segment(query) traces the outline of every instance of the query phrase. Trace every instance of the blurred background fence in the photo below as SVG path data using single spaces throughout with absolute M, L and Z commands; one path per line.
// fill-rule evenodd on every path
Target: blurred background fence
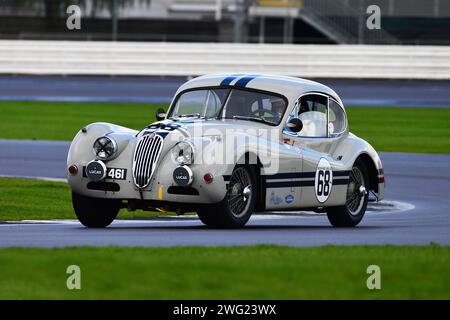
M 207 73 L 226 72 L 272 73 L 313 78 L 377 78 L 400 79 L 450 79 L 450 47 L 441 46 L 343 45 L 252 44 L 222 43 L 105 42 L 100 41 L 30 41 L 0 40 L 0 74 L 51 74 L 74 75 L 129 75 L 194 76 Z

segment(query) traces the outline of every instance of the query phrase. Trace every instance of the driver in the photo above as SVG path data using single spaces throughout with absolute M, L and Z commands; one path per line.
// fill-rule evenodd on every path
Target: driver
M 310 110 L 306 100 L 302 99 L 301 98 L 299 113 L 299 115 L 305 112 L 309 112 Z
M 285 107 L 285 105 L 283 99 L 277 99 L 272 101 L 271 102 L 271 109 L 273 116 L 274 122 L 278 123 L 280 121 L 284 111 Z

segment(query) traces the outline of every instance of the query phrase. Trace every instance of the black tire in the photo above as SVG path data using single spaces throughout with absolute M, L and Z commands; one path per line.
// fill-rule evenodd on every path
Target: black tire
M 197 213 L 200 220 L 207 226 L 217 228 L 239 228 L 244 226 L 248 221 L 255 207 L 257 196 L 257 175 L 253 166 L 242 166 L 240 165 L 235 167 L 228 186 L 226 195 L 223 201 L 217 204 L 200 209 Z M 244 185 L 248 181 L 250 185 Z
M 345 205 L 336 207 L 330 207 L 326 209 L 328 218 L 331 224 L 335 227 L 353 227 L 359 224 L 365 213 L 367 207 L 368 199 L 369 181 L 367 168 L 362 160 L 358 159 L 354 164 L 350 176 L 349 183 L 347 187 L 347 201 Z M 362 181 L 358 181 L 358 173 L 362 177 Z M 360 189 L 362 185 L 364 188 L 365 192 Z
M 79 221 L 85 226 L 91 228 L 102 228 L 106 227 L 111 224 L 116 217 L 121 207 L 121 203 L 120 200 L 116 200 L 95 198 L 83 196 L 76 193 L 72 193 L 72 202 L 75 213 Z

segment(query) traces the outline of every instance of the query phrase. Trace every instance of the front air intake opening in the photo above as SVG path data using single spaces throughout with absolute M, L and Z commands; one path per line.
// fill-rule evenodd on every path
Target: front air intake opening
M 151 135 L 146 135 L 140 138 L 136 146 L 135 151 L 133 158 L 133 179 L 136 186 L 140 189 L 144 189 L 149 185 L 161 153 L 163 144 L 163 138 L 156 134 L 149 134 Z

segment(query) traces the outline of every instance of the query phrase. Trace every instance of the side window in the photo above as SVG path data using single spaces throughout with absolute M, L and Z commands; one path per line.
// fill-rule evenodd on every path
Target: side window
M 298 110 L 298 118 L 303 122 L 303 129 L 296 135 L 303 137 L 327 137 L 327 112 L 328 98 L 325 96 L 312 94 L 310 95 L 305 95 L 299 99 Z
M 328 132 L 330 136 L 342 133 L 346 129 L 347 123 L 345 113 L 342 108 L 337 102 L 332 99 L 330 99 L 329 104 L 329 117 Z

